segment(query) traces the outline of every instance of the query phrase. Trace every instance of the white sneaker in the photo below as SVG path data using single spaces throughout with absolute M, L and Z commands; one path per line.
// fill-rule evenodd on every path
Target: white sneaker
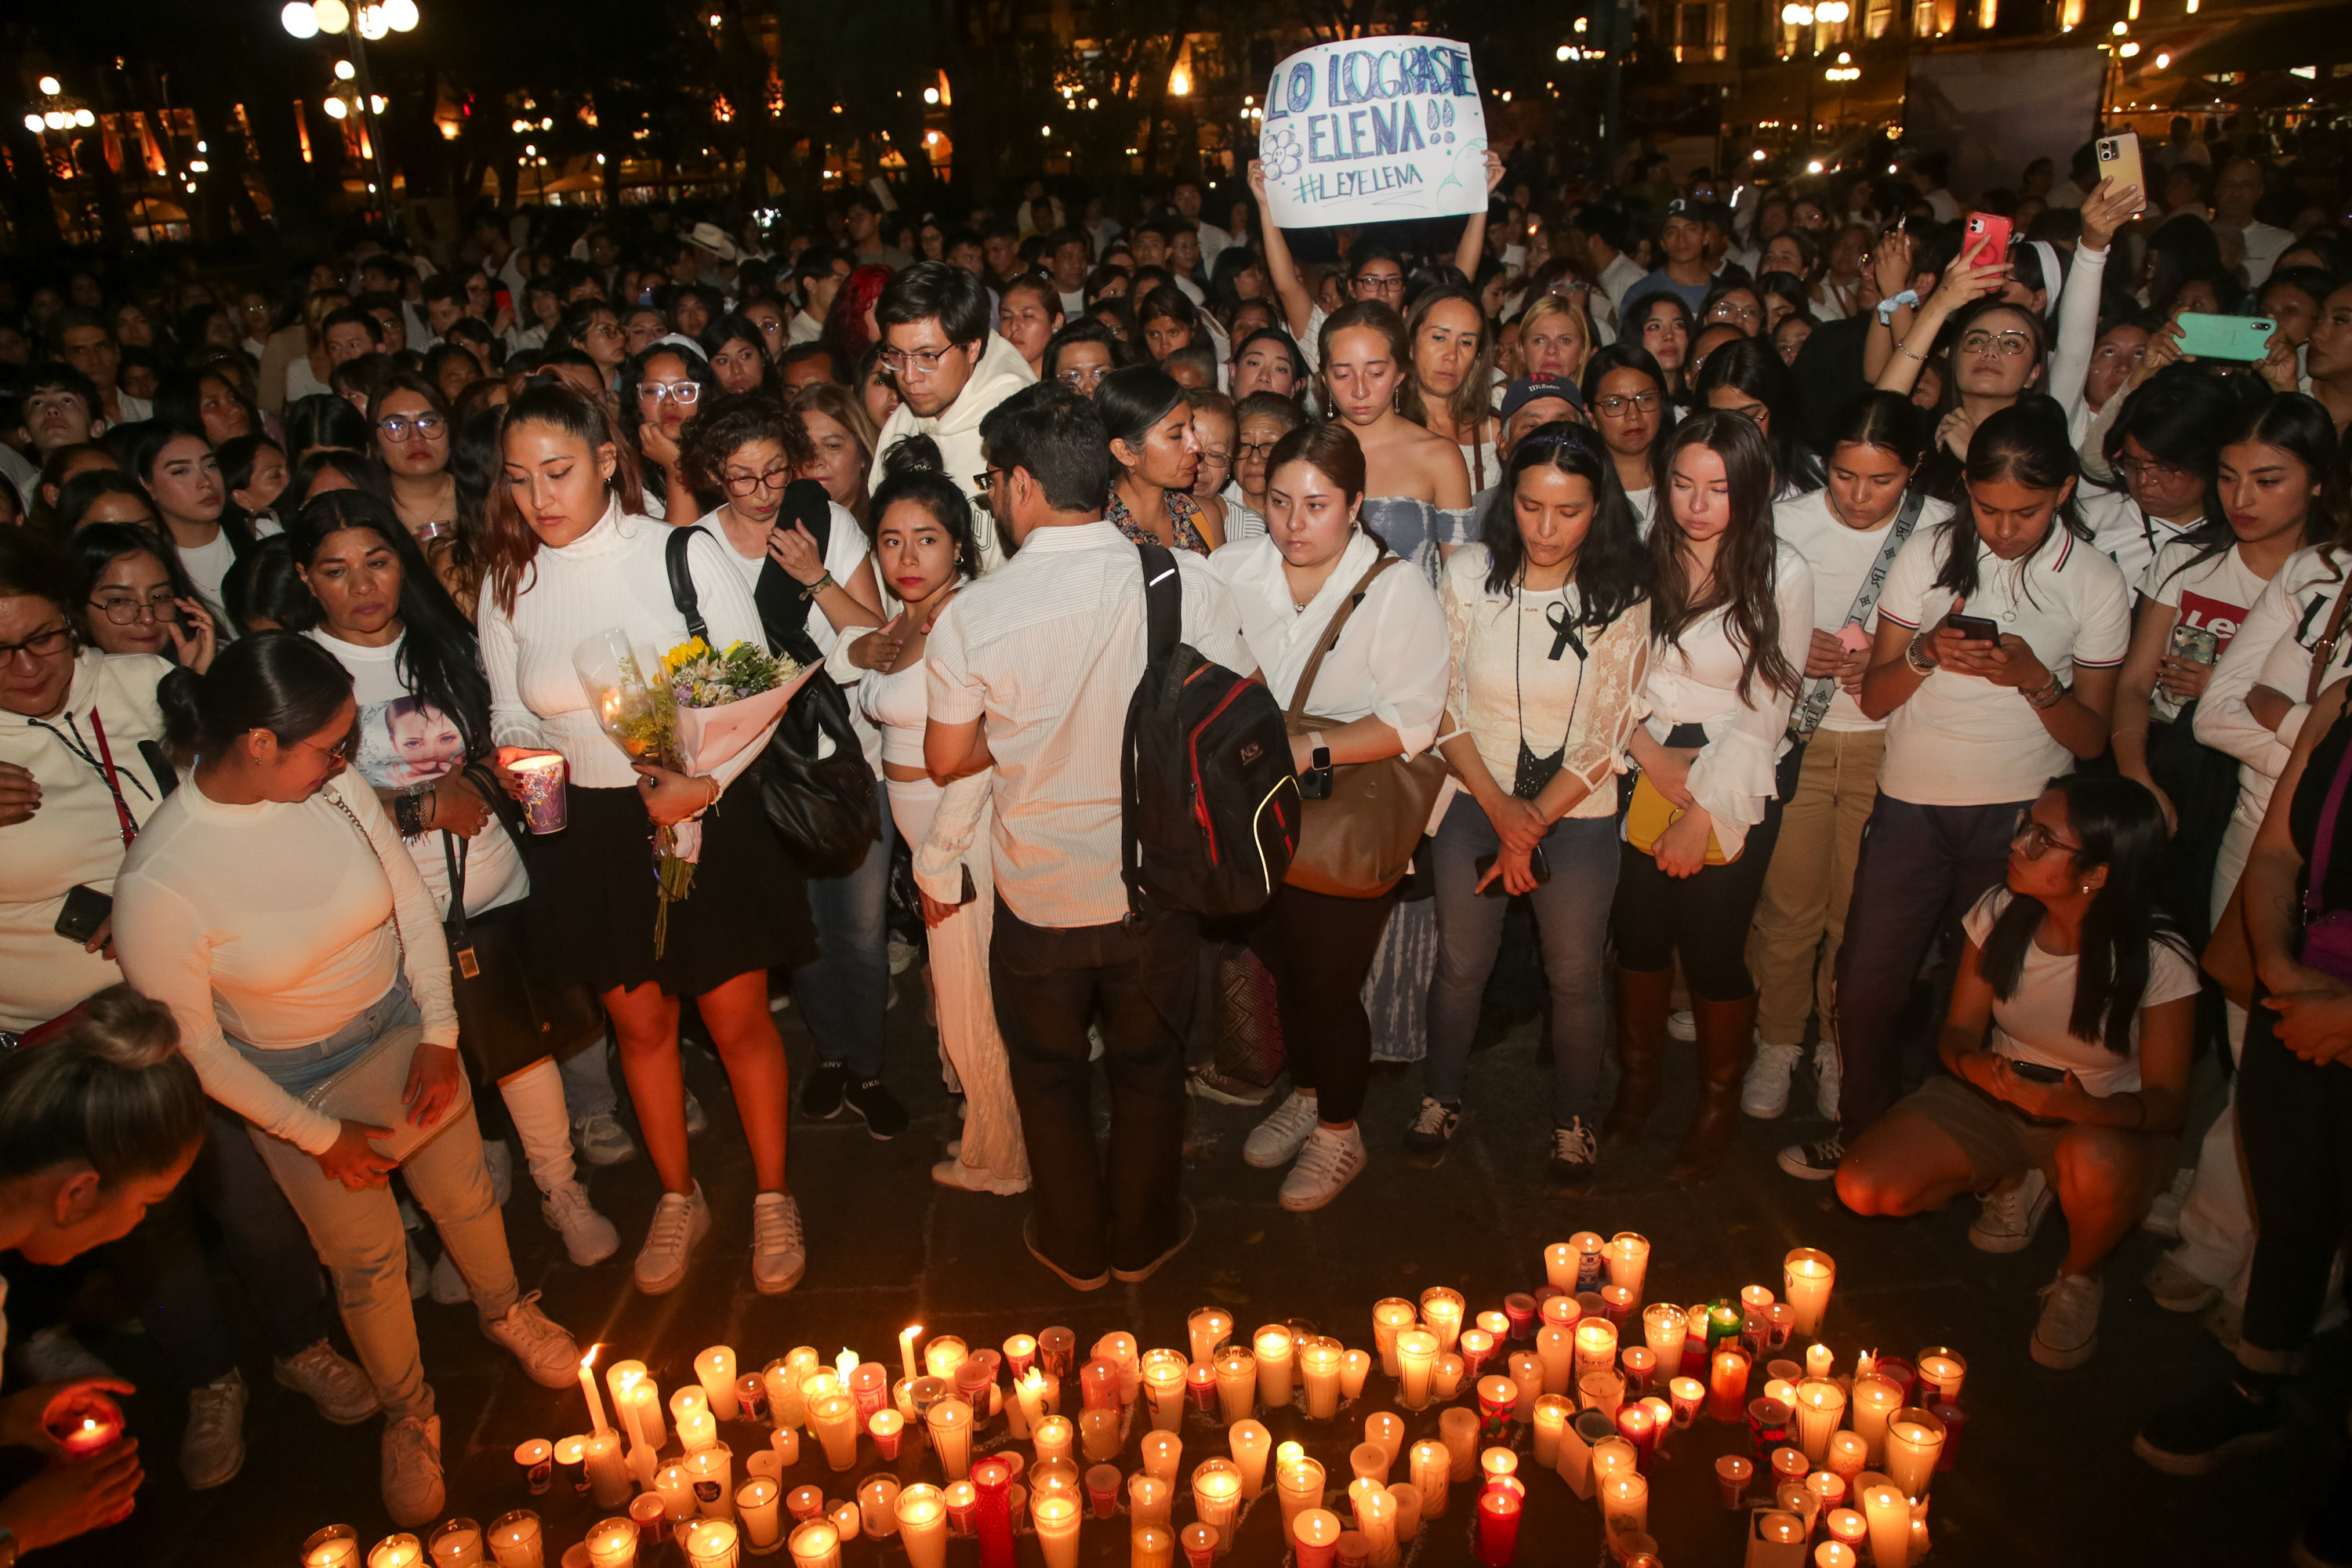
M 761 1294 L 773 1295 L 788 1292 L 803 1277 L 808 1258 L 800 1215 L 795 1200 L 788 1194 L 768 1193 L 756 1195 L 753 1213 L 752 1275 L 755 1287 Z
M 513 1161 L 513 1149 L 502 1139 L 488 1139 L 483 1143 L 485 1163 L 490 1177 L 496 1205 L 502 1209 L 511 1196 Z
M 2169 1187 L 2152 1200 L 2150 1208 L 2141 1224 L 2142 1229 L 2170 1240 L 2179 1240 L 2181 1212 L 2196 1179 L 2196 1166 L 2183 1166 L 2177 1172 Z
M 1979 1249 L 1992 1253 L 2012 1253 L 2029 1246 L 2053 1195 L 2042 1171 L 2034 1166 L 2005 1192 L 1998 1190 L 1982 1197 L 1982 1214 L 1969 1227 L 1969 1241 Z
M 321 1417 L 338 1426 L 354 1425 L 378 1414 L 382 1408 L 375 1390 L 364 1371 L 322 1339 L 291 1358 L 273 1362 L 273 1373 L 277 1384 L 310 1397 Z
M 1833 1042 L 1825 1039 L 1816 1043 L 1814 1060 L 1817 1079 L 1816 1108 L 1820 1116 L 1832 1121 L 1838 1121 L 1842 1083 L 1842 1067 L 1838 1048 Z
M 225 1485 L 240 1472 L 247 1452 L 241 1424 L 248 1399 L 248 1390 L 239 1372 L 235 1371 L 207 1386 L 190 1391 L 187 1420 L 178 1459 L 184 1480 L 191 1491 L 211 1489 Z
M 1343 1131 L 1336 1131 L 1316 1125 L 1278 1191 L 1280 1204 L 1286 1211 L 1309 1212 L 1328 1205 L 1364 1168 L 1368 1159 L 1358 1128 L 1351 1126 Z
M 57 1324 L 32 1333 L 10 1349 L 10 1357 L 26 1384 L 30 1385 L 89 1378 L 118 1379 L 121 1375 L 82 1344 L 65 1324 Z
M 593 1166 L 609 1166 L 625 1163 L 636 1156 L 636 1147 L 614 1110 L 605 1110 L 574 1121 L 572 1124 L 572 1140 L 580 1156 Z
M 702 1190 L 698 1182 L 691 1194 L 665 1194 L 658 1202 L 634 1267 L 635 1282 L 641 1294 L 658 1295 L 669 1291 L 684 1278 L 691 1250 L 709 1230 L 711 1220 Z
M 442 1512 L 446 1500 L 440 1447 L 441 1422 L 437 1415 L 430 1417 L 407 1416 L 388 1425 L 382 1438 L 381 1485 L 387 1513 L 395 1523 L 411 1527 L 430 1521 Z
M 1249 1131 L 1244 1144 L 1243 1156 L 1246 1163 L 1259 1169 L 1276 1169 L 1296 1160 L 1318 1124 L 1318 1099 L 1293 1091 L 1265 1119 Z
M 480 1321 L 487 1338 L 509 1351 L 533 1380 L 545 1388 L 561 1388 L 576 1381 L 582 1354 L 570 1332 L 548 1320 L 537 1305 L 541 1294 L 535 1290 L 524 1296 L 498 1319 Z
M 1694 1011 L 1686 1009 L 1679 1009 L 1669 1012 L 1667 1032 L 1672 1038 L 1686 1042 L 1696 1041 L 1696 1033 Z
M 2054 1370 L 2069 1370 L 2089 1361 L 2096 1350 L 2098 1320 L 2104 1294 L 2102 1279 L 2091 1274 L 2061 1274 L 2042 1289 L 2042 1306 L 2031 1342 L 2031 1354 L 2038 1363 Z
M 604 1261 L 616 1252 L 620 1241 L 614 1224 L 593 1208 L 583 1185 L 575 1179 L 543 1195 L 541 1209 L 543 1220 L 562 1237 L 568 1256 L 574 1265 L 586 1268 Z
M 1013 1195 L 1028 1191 L 1030 1184 L 1026 1179 L 991 1176 L 980 1169 L 964 1165 L 960 1159 L 952 1156 L 931 1166 L 931 1179 L 938 1184 L 955 1189 L 997 1195 Z
M 1791 1075 L 1805 1055 L 1801 1044 L 1766 1044 L 1760 1042 L 1744 1079 L 1739 1101 L 1742 1112 L 1752 1119 L 1775 1120 L 1785 1113 L 1790 1095 Z
M 429 1293 L 433 1300 L 441 1305 L 454 1305 L 466 1303 L 471 1300 L 468 1286 L 445 1247 L 436 1258 L 431 1268 L 429 1281 Z

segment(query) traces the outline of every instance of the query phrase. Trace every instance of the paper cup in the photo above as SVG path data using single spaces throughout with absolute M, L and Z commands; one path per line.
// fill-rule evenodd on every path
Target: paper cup
M 510 765 L 521 785 L 521 800 L 530 831 L 535 836 L 560 832 L 567 826 L 566 762 L 559 753 L 522 758 Z

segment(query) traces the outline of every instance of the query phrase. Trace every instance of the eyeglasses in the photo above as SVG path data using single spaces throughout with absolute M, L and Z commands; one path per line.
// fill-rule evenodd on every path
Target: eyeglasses
M 619 339 L 624 335 L 621 327 L 610 322 L 600 321 L 592 324 L 585 330 L 585 335 L 590 337 Z
M 1057 378 L 1063 384 L 1089 395 L 1108 374 L 1109 366 L 1078 368 L 1061 372 Z
M 1730 301 L 1720 301 L 1708 311 L 1708 320 L 1712 321 L 1731 322 L 1753 322 L 1760 319 L 1760 311 L 1756 308 L 1737 305 Z
M 331 746 L 321 746 L 307 739 L 296 741 L 295 744 L 302 748 L 317 751 L 339 763 L 348 763 L 355 754 L 361 741 L 361 729 L 356 724 Z
M 648 382 L 641 384 L 638 392 L 641 398 L 650 397 L 656 402 L 674 401 L 682 407 L 689 407 L 698 403 L 701 389 L 698 384 L 691 381 L 676 382 Z
M 2188 471 L 2180 467 L 2149 459 L 2124 457 L 2116 459 L 2114 466 L 2129 483 L 2164 483 L 2179 481 Z
M 730 474 L 724 478 L 724 487 L 729 494 L 737 499 L 746 499 L 756 492 L 779 490 L 790 482 L 793 474 L 789 467 L 778 466 L 767 469 L 757 475 Z
M 1402 275 L 1363 275 L 1355 279 L 1351 286 L 1358 294 L 1402 294 L 1404 288 L 1404 280 Z
M 2032 820 L 2029 809 L 2020 812 L 2011 843 L 2021 845 L 2027 859 L 2039 860 L 2053 849 L 2064 849 L 2070 856 L 2081 853 L 2083 845 L 2061 838 L 2044 826 Z
M 378 428 L 394 442 L 404 442 L 412 438 L 434 439 L 446 429 L 446 422 L 437 414 L 426 414 L 420 416 L 389 416 L 379 421 Z
M 1661 399 L 1656 393 L 1644 393 L 1632 396 L 1612 395 L 1596 398 L 1591 405 L 1605 416 L 1612 419 L 1627 417 L 1630 410 L 1644 414 L 1656 413 L 1661 405 Z
M 1964 334 L 1958 344 L 1959 353 L 1978 356 L 2012 358 L 2026 354 L 2032 345 L 2025 333 L 2005 332 L 1998 334 L 1979 331 Z
M 16 643 L 0 643 L 0 667 L 5 667 L 21 654 L 37 661 L 47 659 L 63 651 L 70 640 L 70 629 L 62 625 L 36 634 L 24 641 Z
M 1236 446 L 1236 458 L 1261 459 L 1266 458 L 1280 441 L 1257 442 L 1243 441 Z
M 903 374 L 913 369 L 927 376 L 937 372 L 943 358 L 956 350 L 956 344 L 935 350 L 905 351 L 893 348 L 881 350 L 877 356 L 879 362 L 895 374 Z
M 87 602 L 101 613 L 108 622 L 120 626 L 133 625 L 142 617 L 142 614 L 159 622 L 171 622 L 179 619 L 172 590 L 166 586 L 155 590 L 144 599 L 125 595 L 92 599 Z

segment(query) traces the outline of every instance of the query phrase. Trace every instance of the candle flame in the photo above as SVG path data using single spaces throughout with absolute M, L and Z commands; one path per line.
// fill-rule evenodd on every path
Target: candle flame
M 921 1334 L 923 1331 L 922 1326 L 919 1324 L 911 1324 L 900 1331 L 900 1340 L 907 1342 L 911 1342 Z
M 93 1433 L 100 1429 L 98 1422 L 93 1417 L 84 1416 L 81 1430 L 85 1433 Z
M 1022 1383 L 1024 1389 L 1033 1394 L 1042 1394 L 1045 1385 L 1044 1377 L 1040 1370 L 1034 1366 L 1024 1373 Z
M 581 1367 L 583 1372 L 592 1368 L 602 1348 L 601 1343 L 593 1345 L 582 1359 Z
M 845 1385 L 859 1363 L 857 1353 L 845 1346 L 835 1359 L 835 1366 L 839 1379 Z

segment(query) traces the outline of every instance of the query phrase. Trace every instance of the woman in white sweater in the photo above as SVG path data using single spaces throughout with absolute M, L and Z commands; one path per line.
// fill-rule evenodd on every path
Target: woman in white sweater
M 424 1375 L 407 1283 L 405 1236 L 386 1180 L 395 1163 L 374 1145 L 392 1127 L 328 1115 L 303 1100 L 372 1049 L 407 1053 L 406 1121 L 433 1133 L 396 1163 L 465 1277 L 484 1329 L 546 1387 L 567 1383 L 578 1358 L 577 1345 L 520 1291 L 456 1048 L 457 1021 L 439 916 L 374 793 L 344 771 L 357 732 L 351 678 L 327 651 L 297 634 L 269 631 L 233 644 L 201 679 L 165 689 L 173 741 L 197 756 L 192 774 L 150 817 L 115 881 L 114 938 L 126 979 L 174 1011 L 185 1050 L 211 1097 L 239 1114 L 336 1280 L 345 1326 L 387 1417 L 383 1451 L 383 1500 L 395 1521 L 412 1525 L 439 1513 L 443 1500 L 439 1420 Z
M 634 1267 L 639 1290 L 656 1295 L 676 1288 L 711 1218 L 690 1169 L 677 1037 L 681 998 L 692 997 L 730 1077 L 758 1182 L 752 1216 L 753 1283 L 765 1294 L 791 1289 L 806 1268 L 800 1215 L 785 1182 L 787 1063 L 768 1004 L 767 970 L 814 955 L 804 893 L 752 790 L 720 799 L 758 755 L 754 747 L 708 776 L 636 764 L 601 730 L 573 661 L 582 642 L 618 627 L 632 644 L 667 652 L 690 635 L 668 588 L 667 550 L 674 531 L 645 515 L 634 457 L 616 437 L 602 405 L 563 384 L 536 385 L 511 405 L 502 433 L 504 479 L 493 491 L 478 625 L 500 774 L 515 789 L 512 763 L 530 756 L 560 754 L 568 766 L 568 829 L 545 837 L 533 869 L 534 890 L 549 916 L 531 929 L 544 973 L 598 992 L 612 1019 L 645 1143 L 665 1189 Z M 753 594 L 718 541 L 698 529 L 689 535 L 685 559 L 713 646 L 766 645 Z M 656 953 L 656 885 L 649 871 L 653 829 L 700 816 L 704 832 L 691 896 L 669 908 L 666 949 Z

